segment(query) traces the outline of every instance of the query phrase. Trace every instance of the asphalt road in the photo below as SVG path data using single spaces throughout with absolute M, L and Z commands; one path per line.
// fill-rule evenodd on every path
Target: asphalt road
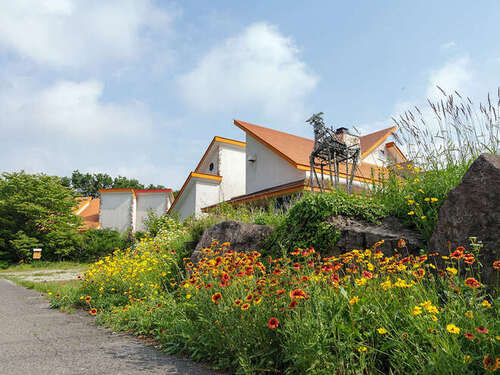
M 7 280 L 0 279 L 0 375 L 40 375 L 87 374 L 184 374 L 203 375 L 217 374 L 187 359 L 166 355 L 131 335 L 113 333 L 106 329 L 95 325 L 92 317 L 80 312 L 68 314 L 49 308 L 48 302 L 37 292 L 20 287 Z

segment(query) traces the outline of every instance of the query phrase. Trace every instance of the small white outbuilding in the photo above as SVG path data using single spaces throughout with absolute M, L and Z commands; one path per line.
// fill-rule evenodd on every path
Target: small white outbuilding
M 116 229 L 122 233 L 128 230 L 137 231 L 145 231 L 146 229 L 144 222 L 149 212 L 152 211 L 158 215 L 166 214 L 174 199 L 173 194 L 171 189 L 151 189 L 147 190 L 125 189 L 103 189 L 99 191 L 101 196 L 99 213 L 100 225 L 103 228 Z

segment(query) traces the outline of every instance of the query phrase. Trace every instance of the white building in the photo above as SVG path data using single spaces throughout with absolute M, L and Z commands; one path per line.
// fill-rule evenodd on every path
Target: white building
M 122 233 L 130 229 L 133 231 L 146 231 L 144 221 L 150 210 L 161 216 L 167 212 L 174 200 L 173 194 L 171 189 L 153 189 L 147 190 L 125 189 L 103 189 L 99 191 L 101 195 L 99 213 L 100 227 L 114 229 L 118 230 Z
M 213 139 L 195 170 L 190 173 L 170 209 L 168 213 L 177 213 L 182 220 L 192 215 L 198 216 L 202 213 L 202 208 L 223 202 L 245 193 L 245 143 L 238 141 L 215 136 Z
M 195 171 L 191 172 L 169 212 L 177 212 L 182 219 L 192 215 L 198 216 L 204 211 L 224 201 L 233 204 L 245 203 L 318 188 L 309 186 L 310 165 L 308 161 L 314 145 L 313 140 L 278 131 L 238 120 L 234 120 L 234 124 L 245 132 L 246 143 L 217 137 L 213 140 Z M 353 185 L 359 189 L 367 187 L 373 180 L 378 184 L 380 173 L 386 173 L 389 165 L 406 162 L 405 157 L 394 142 L 395 127 L 391 127 L 359 137 L 346 132 L 341 134 L 344 138 L 360 144 L 361 152 L 361 159 L 355 171 Z M 340 182 L 346 181 L 345 165 L 340 164 Z

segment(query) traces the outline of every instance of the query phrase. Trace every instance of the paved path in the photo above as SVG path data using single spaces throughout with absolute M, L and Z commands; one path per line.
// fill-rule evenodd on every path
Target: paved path
M 106 329 L 95 325 L 92 318 L 83 313 L 66 314 L 49 308 L 48 302 L 37 292 L 20 287 L 7 280 L 0 279 L 0 374 L 23 375 L 105 374 L 179 374 L 206 375 L 215 373 L 189 360 L 164 354 L 130 335 L 113 333 Z
M 82 270 L 78 269 L 56 270 L 35 270 L 23 271 L 4 272 L 0 273 L 0 278 L 3 276 L 13 276 L 21 280 L 30 281 L 39 283 L 45 281 L 61 281 L 72 280 L 76 279 L 78 275 L 82 275 Z

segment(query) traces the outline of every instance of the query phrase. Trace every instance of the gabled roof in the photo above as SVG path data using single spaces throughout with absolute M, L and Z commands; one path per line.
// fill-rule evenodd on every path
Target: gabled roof
M 314 146 L 314 141 L 310 139 L 294 135 L 238 120 L 234 120 L 234 124 L 287 161 L 295 167 L 302 170 L 310 170 L 310 165 L 309 158 Z M 362 159 L 379 145 L 391 134 L 396 130 L 396 127 L 391 127 L 360 137 Z M 371 179 L 372 169 L 376 170 L 380 168 L 375 165 L 363 162 L 358 165 L 355 176 L 361 179 Z M 340 164 L 340 175 L 345 174 L 345 164 Z
M 239 120 L 234 120 L 234 124 L 244 131 L 250 134 L 263 143 L 278 151 L 286 159 L 300 165 L 309 165 L 309 158 L 314 146 L 314 141 L 310 139 L 271 129 Z M 363 158 L 379 145 L 396 130 L 396 127 L 390 127 L 364 136 L 360 136 L 361 152 Z
M 75 215 L 80 216 L 83 220 L 83 229 L 97 229 L 100 227 L 99 218 L 100 202 L 99 198 L 84 197 L 79 199 L 79 208 L 75 211 Z
M 244 147 L 246 146 L 246 143 L 244 142 L 226 138 L 217 136 L 215 136 L 207 148 L 203 156 L 195 169 L 195 172 L 198 172 L 203 162 L 212 148 L 215 143 L 217 142 L 235 145 L 237 146 Z
M 192 178 L 196 178 L 204 180 L 213 181 L 220 183 L 221 180 L 222 182 L 222 177 L 220 176 L 201 173 L 193 172 L 191 172 L 174 200 L 167 213 L 170 213 L 173 209 L 174 207 L 181 198 L 182 195 L 184 191 L 187 187 Z

